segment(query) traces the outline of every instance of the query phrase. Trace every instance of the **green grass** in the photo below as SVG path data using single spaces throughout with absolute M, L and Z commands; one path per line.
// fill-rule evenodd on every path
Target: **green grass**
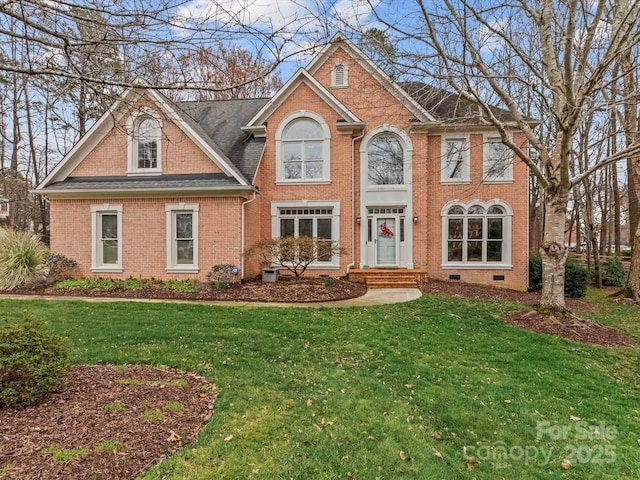
M 87 451 L 83 448 L 69 449 L 63 449 L 55 444 L 51 444 L 48 448 L 41 450 L 41 454 L 50 454 L 54 462 L 61 463 L 70 463 L 74 461 L 87 455 Z
M 194 445 L 172 456 L 146 473 L 144 480 L 233 478 L 284 479 L 391 478 L 476 479 L 605 479 L 640 478 L 640 394 L 639 349 L 610 349 L 576 343 L 507 326 L 499 315 L 519 307 L 513 304 L 427 295 L 415 302 L 377 307 L 340 309 L 229 307 L 200 305 L 122 302 L 108 303 L 0 300 L 1 315 L 19 316 L 26 307 L 34 317 L 47 319 L 46 328 L 70 338 L 73 363 L 144 363 L 173 366 L 203 375 L 220 388 L 213 417 Z M 617 327 L 640 341 L 639 308 L 607 303 L 603 297 L 590 293 L 592 300 L 604 303 L 603 311 L 583 315 Z M 566 459 L 572 461 L 569 470 L 561 468 Z

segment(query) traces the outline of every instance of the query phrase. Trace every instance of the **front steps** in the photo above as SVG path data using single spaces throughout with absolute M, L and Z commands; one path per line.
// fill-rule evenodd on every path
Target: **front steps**
M 351 269 L 349 273 L 349 280 L 366 284 L 368 288 L 416 288 L 426 282 L 427 278 L 426 271 L 415 269 L 404 269 L 400 268 L 392 269 L 370 268 L 372 269 Z

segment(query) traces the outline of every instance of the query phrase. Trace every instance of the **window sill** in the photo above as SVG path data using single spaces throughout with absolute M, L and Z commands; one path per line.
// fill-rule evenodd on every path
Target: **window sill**
M 481 182 L 484 184 L 509 184 L 514 183 L 514 179 L 485 179 Z
M 445 185 L 466 185 L 471 183 L 471 179 L 462 179 L 460 180 L 441 180 L 440 184 Z
M 186 267 L 171 267 L 166 269 L 167 274 L 168 273 L 178 273 L 191 274 L 200 272 L 198 267 L 188 267 L 184 266 Z
M 323 179 L 321 180 L 301 180 L 295 179 L 297 180 L 277 180 L 275 185 L 324 185 L 331 184 L 331 181 Z
M 477 263 L 461 263 L 455 264 L 453 263 L 441 264 L 440 268 L 444 270 L 454 270 L 458 269 L 463 270 L 510 270 L 514 267 L 510 264 L 494 263 L 496 264 L 484 263 L 479 262 Z
M 407 191 L 409 187 L 407 184 L 387 184 L 383 185 L 367 185 L 367 191 L 373 192 L 382 191 Z
M 126 174 L 128 176 L 158 176 L 162 175 L 162 171 L 157 169 L 148 169 L 150 170 L 145 170 L 127 171 Z
M 91 272 L 102 273 L 121 273 L 125 270 L 121 267 L 116 266 L 112 267 L 93 267 L 91 268 Z

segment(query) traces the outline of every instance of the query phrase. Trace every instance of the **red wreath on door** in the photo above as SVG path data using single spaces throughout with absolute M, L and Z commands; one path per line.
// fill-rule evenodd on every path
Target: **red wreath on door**
M 392 237 L 394 235 L 392 231 L 388 228 L 386 222 L 384 222 L 381 226 L 381 232 L 382 236 L 388 237 Z

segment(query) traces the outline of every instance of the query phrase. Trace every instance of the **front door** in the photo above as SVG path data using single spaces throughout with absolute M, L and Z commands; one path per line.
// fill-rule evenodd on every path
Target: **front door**
M 376 266 L 397 266 L 397 217 L 375 217 L 376 232 L 375 236 L 376 246 Z

